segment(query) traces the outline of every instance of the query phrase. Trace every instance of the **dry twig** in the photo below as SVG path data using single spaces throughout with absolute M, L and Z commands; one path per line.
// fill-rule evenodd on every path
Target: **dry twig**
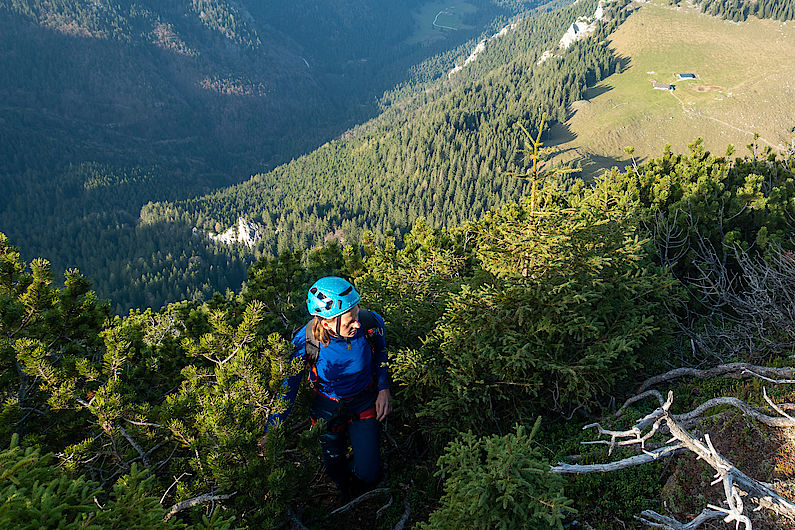
M 391 490 L 388 488 L 378 488 L 369 491 L 359 496 L 343 506 L 332 511 L 329 515 L 337 515 L 349 511 L 350 509 L 364 501 L 382 493 L 386 493 Z
M 298 530 L 309 530 L 300 520 L 290 507 L 288 507 L 288 517 L 290 524 L 291 528 Z
M 150 463 L 146 452 L 144 452 L 140 445 L 132 438 L 122 426 L 117 425 L 118 430 L 122 435 L 139 454 L 142 461 L 145 466 L 149 467 Z
M 404 514 L 395 526 L 393 530 L 403 530 L 410 516 L 411 512 L 411 508 L 408 499 L 404 499 L 404 508 L 405 506 Z
M 392 506 L 394 499 L 391 495 L 387 503 L 376 511 L 376 520 L 380 519 L 380 518 L 387 509 Z

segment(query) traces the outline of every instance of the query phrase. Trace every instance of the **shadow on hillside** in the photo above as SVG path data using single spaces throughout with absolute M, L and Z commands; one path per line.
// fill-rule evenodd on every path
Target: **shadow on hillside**
M 613 89 L 613 85 L 602 82 L 592 87 L 587 88 L 583 95 L 582 101 L 583 100 L 587 101 L 599 96 Z
M 545 147 L 555 147 L 573 141 L 577 136 L 566 123 L 553 122 L 546 130 L 542 138 Z M 570 148 L 558 151 L 556 149 L 556 154 L 570 150 Z
M 618 62 L 616 69 L 616 73 L 624 73 L 631 65 L 631 57 L 627 56 L 619 55 L 615 55 Z
M 591 153 L 587 153 L 575 162 L 583 169 L 580 175 L 586 182 L 592 182 L 595 178 L 616 167 L 619 171 L 623 171 L 628 167 L 632 167 L 632 160 L 627 158 L 602 156 Z M 636 161 L 639 167 L 644 161 L 644 159 L 636 158 Z

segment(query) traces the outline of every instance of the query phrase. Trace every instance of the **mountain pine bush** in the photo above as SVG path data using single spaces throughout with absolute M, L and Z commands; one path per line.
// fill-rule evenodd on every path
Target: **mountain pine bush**
M 583 188 L 569 199 L 566 207 L 550 206 L 535 213 L 529 199 L 488 212 L 482 219 L 461 229 L 472 237 L 470 250 L 479 270 L 459 291 L 446 297 L 446 308 L 418 349 L 397 352 L 396 378 L 409 384 L 417 399 L 418 414 L 434 419 L 437 431 L 459 427 L 481 433 L 505 428 L 515 422 L 526 423 L 543 410 L 566 414 L 580 407 L 592 408 L 602 397 L 635 379 L 638 372 L 649 371 L 664 359 L 669 341 L 665 332 L 670 326 L 666 305 L 675 303 L 679 290 L 673 276 L 653 262 L 653 247 L 647 243 L 636 217 L 637 200 L 618 194 L 607 180 L 592 189 Z
M 302 443 L 295 457 L 286 457 L 283 430 L 273 429 L 266 457 L 257 455 L 257 444 L 270 414 L 285 409 L 280 394 L 283 381 L 302 367 L 288 361 L 293 346 L 272 328 L 282 323 L 266 319 L 274 301 L 262 292 L 262 300 L 218 297 L 205 304 L 183 302 L 159 311 L 131 311 L 127 317 L 109 319 L 107 305 L 98 301 L 83 278 L 75 271 L 67 272 L 63 287 L 56 287 L 46 261 L 20 262 L 18 252 L 0 235 L 0 352 L 4 433 L 25 436 L 26 443 L 57 454 L 64 469 L 102 491 L 127 496 L 134 466 L 147 476 L 146 488 L 167 506 L 207 494 L 228 496 L 223 504 L 235 512 L 215 512 L 207 524 L 218 525 L 244 513 L 245 523 L 267 528 L 279 524 L 288 501 L 317 466 L 304 465 L 310 444 Z M 190 524 L 203 525 L 200 515 L 186 511 L 179 515 Z M 54 485 L 67 493 L 83 485 Z M 113 516 L 120 526 L 127 516 L 121 511 Z M 286 290 L 283 282 L 275 286 L 278 293 Z M 14 495 L 32 495 L 33 489 Z
M 512 529 L 517 528 L 562 529 L 562 519 L 573 511 L 570 507 L 571 501 L 564 496 L 562 477 L 549 473 L 549 465 L 542 456 L 539 448 L 532 443 L 540 425 L 540 417 L 529 434 L 522 426 L 517 426 L 515 432 L 502 436 L 478 437 L 471 432 L 464 433 L 448 444 L 444 454 L 440 458 L 438 475 L 444 478 L 444 492 L 439 508 L 430 515 L 429 523 L 420 526 L 427 530 L 475 528 Z
M 7 528 L 39 530 L 51 528 L 99 530 L 109 528 L 152 529 L 165 529 L 186 528 L 182 523 L 165 523 L 163 519 L 165 514 L 152 490 L 155 480 L 146 470 L 136 464 L 132 465 L 128 474 L 120 478 L 108 494 L 101 489 L 98 484 L 79 475 L 73 478 L 52 462 L 52 455 L 42 455 L 38 449 L 28 447 L 24 449 L 19 445 L 19 437 L 15 434 L 11 439 L 10 447 L 0 452 L 0 527 Z M 214 524 L 211 528 L 223 528 Z
M 730 270 L 734 248 L 743 248 L 752 264 L 774 256 L 788 261 L 795 207 L 791 162 L 765 155 L 731 162 L 705 153 L 697 141 L 689 155 L 666 154 L 639 167 L 610 173 L 591 186 L 577 180 L 546 181 L 535 197 L 503 206 L 457 228 L 438 230 L 419 220 L 405 237 L 345 247 L 332 243 L 308 253 L 290 252 L 256 263 L 242 292 L 114 317 L 78 272 L 68 270 L 59 286 L 46 260 L 24 263 L 5 237 L 0 235 L 0 438 L 14 441 L 0 456 L 3 501 L 0 527 L 48 526 L 50 519 L 79 527 L 245 526 L 270 529 L 284 523 L 290 505 L 299 512 L 319 468 L 316 431 L 303 429 L 307 400 L 300 397 L 291 416 L 270 431 L 263 458 L 255 448 L 269 415 L 286 407 L 279 396 L 284 379 L 302 368 L 290 361 L 290 338 L 305 322 L 306 289 L 319 277 L 331 274 L 352 276 L 366 306 L 386 317 L 394 395 L 399 405 L 385 459 L 405 474 L 436 460 L 445 483 L 443 497 L 426 527 L 437 528 L 476 524 L 485 527 L 557 527 L 569 508 L 558 478 L 548 476 L 534 440 L 540 414 L 548 421 L 581 409 L 593 410 L 646 376 L 659 372 L 672 357 L 676 313 L 693 277 L 687 273 L 705 265 L 703 246 L 711 246 Z M 220 501 L 180 511 L 164 524 L 169 505 L 210 496 Z M 573 488 L 567 493 L 584 505 L 583 492 Z M 551 447 L 570 436 L 549 434 Z M 529 435 L 521 428 L 513 425 L 537 425 Z M 688 310 L 704 301 L 688 299 Z

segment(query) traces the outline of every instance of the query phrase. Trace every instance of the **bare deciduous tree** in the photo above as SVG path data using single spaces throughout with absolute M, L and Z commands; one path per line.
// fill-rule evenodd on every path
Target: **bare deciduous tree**
M 709 363 L 719 362 L 724 363 L 731 359 L 744 358 L 754 361 L 770 355 L 791 354 L 795 348 L 795 253 L 776 247 L 770 248 L 766 256 L 756 256 L 738 247 L 720 252 L 705 238 L 696 238 L 695 247 L 690 248 L 674 224 L 668 224 L 658 219 L 654 230 L 663 261 L 676 261 L 689 249 L 695 253 L 693 265 L 695 271 L 684 284 L 698 303 L 688 308 L 686 315 L 682 316 L 680 307 L 672 315 L 690 342 L 695 357 Z M 727 264 L 727 257 L 732 254 L 739 273 Z

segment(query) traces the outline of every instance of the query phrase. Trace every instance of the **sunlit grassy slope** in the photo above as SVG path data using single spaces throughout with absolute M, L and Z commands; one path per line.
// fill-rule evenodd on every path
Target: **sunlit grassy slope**
M 674 151 L 684 150 L 698 136 L 704 137 L 709 150 L 722 153 L 730 142 L 738 147 L 738 154 L 747 153 L 745 147 L 757 131 L 761 136 L 760 144 L 781 147 L 789 143 L 795 115 L 795 24 L 753 19 L 743 23 L 734 23 L 705 15 L 691 8 L 667 6 L 657 0 L 644 5 L 611 35 L 612 46 L 618 56 L 625 58 L 625 68 L 588 91 L 585 99 L 574 104 L 567 124 L 552 129 L 546 145 L 556 144 L 561 150 L 556 161 L 580 160 L 588 177 L 627 158 L 623 148 L 633 145 L 636 157 L 659 156 L 665 143 L 671 144 Z M 652 90 L 652 80 L 675 84 L 675 92 Z M 695 73 L 697 80 L 677 80 L 675 73 Z

